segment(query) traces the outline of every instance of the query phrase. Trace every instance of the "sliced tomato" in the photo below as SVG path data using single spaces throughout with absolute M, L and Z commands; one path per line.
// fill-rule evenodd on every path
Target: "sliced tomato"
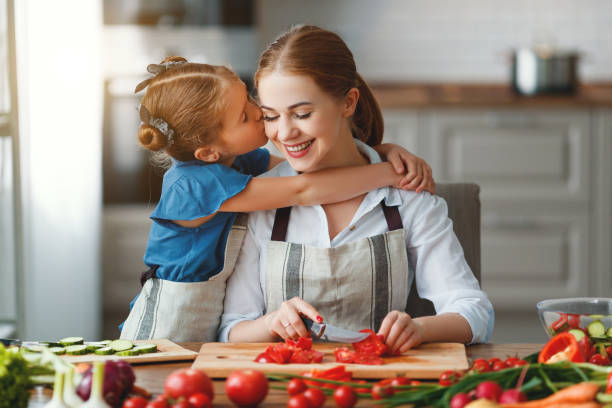
M 300 337 L 297 342 L 296 347 L 301 349 L 304 350 L 310 350 L 312 347 L 312 338 L 308 337 Z
M 336 362 L 341 363 L 354 363 L 354 360 L 355 352 L 346 347 L 335 348 L 334 353 Z
M 359 342 L 353 344 L 354 350 L 362 354 L 372 354 L 378 356 L 384 355 L 389 351 L 381 336 L 378 336 L 376 333 L 369 329 L 364 329 L 359 332 L 369 333 L 369 337 Z
M 254 360 L 255 362 L 260 363 L 273 363 L 269 357 L 266 353 L 260 353 Z
M 293 352 L 293 350 L 283 343 L 277 343 L 273 348 L 274 352 L 281 356 L 284 362 L 288 363 L 290 359 Z

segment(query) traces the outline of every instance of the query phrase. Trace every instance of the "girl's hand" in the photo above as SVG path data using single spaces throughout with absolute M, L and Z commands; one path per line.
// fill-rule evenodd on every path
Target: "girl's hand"
M 397 311 L 391 311 L 385 317 L 377 334 L 383 336 L 386 344 L 393 353 L 404 353 L 409 349 L 417 346 L 423 342 L 423 330 L 421 325 L 417 323 L 406 313 Z
M 282 303 L 281 307 L 276 311 L 267 314 L 264 320 L 267 328 L 270 334 L 279 336 L 283 339 L 294 339 L 300 337 L 308 337 L 308 332 L 299 314 L 306 316 L 312 320 L 321 323 L 323 320 L 316 309 L 299 297 L 295 297 Z
M 423 191 L 428 191 L 433 195 L 435 192 L 435 182 L 432 175 L 431 167 L 422 159 L 400 146 L 393 144 L 381 144 L 374 147 L 376 151 L 384 157 L 393 167 L 398 174 L 405 174 L 397 187 L 407 190 L 415 190 L 417 193 Z

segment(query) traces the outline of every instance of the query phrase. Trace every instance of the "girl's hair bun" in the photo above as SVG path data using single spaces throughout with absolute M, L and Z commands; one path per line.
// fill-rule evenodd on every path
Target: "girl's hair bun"
M 158 151 L 162 149 L 166 146 L 167 142 L 167 137 L 162 134 L 161 131 L 147 123 L 143 123 L 138 130 L 138 138 L 141 145 L 146 148 L 153 151 Z

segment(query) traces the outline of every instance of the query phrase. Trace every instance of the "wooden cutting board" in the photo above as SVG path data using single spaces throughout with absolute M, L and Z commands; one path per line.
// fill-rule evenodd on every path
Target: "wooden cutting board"
M 157 352 L 131 356 L 103 355 L 96 355 L 92 353 L 83 355 L 61 355 L 65 360 L 73 364 L 79 363 L 120 359 L 133 364 L 155 362 L 194 360 L 198 353 L 184 348 L 168 339 L 153 339 L 151 340 L 138 340 L 133 342 L 136 344 L 142 343 L 147 344 L 156 344 L 158 349 Z
M 327 369 L 340 364 L 335 362 L 334 351 L 337 347 L 347 346 L 352 349 L 351 345 L 336 343 L 314 343 L 312 348 L 324 353 L 323 363 L 305 364 L 264 364 L 254 362 L 255 357 L 263 351 L 269 343 L 204 343 L 192 367 L 204 370 L 211 377 L 222 378 L 236 370 L 249 368 L 268 373 L 284 373 L 299 374 L 312 369 Z M 406 375 L 411 378 L 426 379 L 438 378 L 442 371 L 451 370 L 463 371 L 469 368 L 464 345 L 459 343 L 428 343 L 408 351 L 402 355 L 384 358 L 386 364 L 380 365 L 345 364 L 347 370 L 352 372 L 354 378 L 391 378 L 399 374 Z

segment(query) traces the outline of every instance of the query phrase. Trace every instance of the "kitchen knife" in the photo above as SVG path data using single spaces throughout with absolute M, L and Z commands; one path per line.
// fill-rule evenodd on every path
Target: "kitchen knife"
M 369 333 L 356 332 L 347 330 L 331 325 L 323 323 L 317 323 L 302 315 L 302 319 L 307 329 L 314 340 L 326 341 L 330 342 L 353 343 L 363 340 L 369 336 Z

